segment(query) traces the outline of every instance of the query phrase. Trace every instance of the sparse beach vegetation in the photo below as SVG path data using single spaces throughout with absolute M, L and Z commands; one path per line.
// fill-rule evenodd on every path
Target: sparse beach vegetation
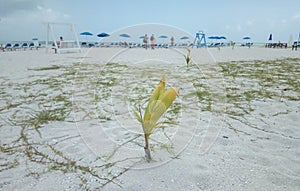
M 185 78 L 193 88 L 180 94 L 180 99 L 195 99 L 195 105 L 182 105 L 177 98 L 170 108 L 166 107 L 162 110 L 160 116 L 168 109 L 164 116 L 165 121 L 158 122 L 159 117 L 149 132 L 146 126 L 144 130 L 147 137 L 153 144 L 148 144 L 147 149 L 155 154 L 160 150 L 164 150 L 168 153 L 170 158 L 180 158 L 181 154 L 174 152 L 174 146 L 171 141 L 172 135 L 165 127 L 177 124 L 183 108 L 194 107 L 203 112 L 225 114 L 230 120 L 226 121 L 226 127 L 239 135 L 252 136 L 254 140 L 259 139 L 267 139 L 267 137 L 253 135 L 248 128 L 292 139 L 297 138 L 285 132 L 279 132 L 275 129 L 266 129 L 248 121 L 248 117 L 257 111 L 256 103 L 262 104 L 274 100 L 285 103 L 298 103 L 300 99 L 299 77 L 300 69 L 300 59 L 292 58 L 288 59 L 220 62 L 216 64 L 220 72 L 218 78 L 222 77 L 225 85 L 221 94 L 219 89 L 207 82 L 218 77 L 201 75 L 195 65 L 184 66 L 176 68 L 182 73 L 172 73 L 172 69 L 165 67 L 159 69 L 152 67 L 146 68 L 133 66 L 123 63 L 110 62 L 105 64 L 74 63 L 69 65 L 55 65 L 47 67 L 29 68 L 33 73 L 25 80 L 14 81 L 1 76 L 0 91 L 2 98 L 0 106 L 1 121 L 0 128 L 3 134 L 13 129 L 13 135 L 2 140 L 0 145 L 1 157 L 0 172 L 4 173 L 21 165 L 24 159 L 29 167 L 27 175 L 38 178 L 48 173 L 57 172 L 75 175 L 79 181 L 77 186 L 83 190 L 91 190 L 102 187 L 110 183 L 122 186 L 117 178 L 130 169 L 117 166 L 123 163 L 134 164 L 141 161 L 142 157 L 137 154 L 135 158 L 123 158 L 117 161 L 115 157 L 122 148 L 130 144 L 143 148 L 143 136 L 135 133 L 126 134 L 126 139 L 107 155 L 89 161 L 89 158 L 79 157 L 61 146 L 66 140 L 79 139 L 78 133 L 64 133 L 49 140 L 46 132 L 59 131 L 62 126 L 88 120 L 95 120 L 105 125 L 114 122 L 117 115 L 123 115 L 112 109 L 117 106 L 110 100 L 115 100 L 128 103 L 130 108 L 136 108 L 136 116 L 143 124 L 147 112 L 141 117 L 141 108 L 149 109 L 151 104 L 148 100 L 153 89 L 155 89 L 158 76 L 151 76 L 152 72 L 164 70 L 173 85 L 176 78 Z M 289 109 L 270 113 L 274 117 L 289 115 L 293 111 Z M 154 126 L 163 127 L 159 133 L 153 133 L 154 138 L 149 139 Z M 246 128 L 241 129 L 235 126 L 231 120 L 244 124 Z M 262 122 L 268 115 L 262 112 L 254 115 L 260 116 Z M 80 114 L 81 118 L 74 119 L 72 112 Z M 157 139 L 161 134 L 166 141 Z M 55 71 L 46 75 L 42 75 L 48 71 Z M 77 132 L 76 128 L 71 128 L 73 132 Z M 147 160 L 152 159 L 149 153 Z M 137 122 L 134 128 L 138 128 Z

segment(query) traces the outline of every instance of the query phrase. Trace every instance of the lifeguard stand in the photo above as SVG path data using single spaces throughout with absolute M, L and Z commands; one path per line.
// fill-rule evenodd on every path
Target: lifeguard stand
M 192 47 L 197 46 L 197 48 L 206 47 L 207 47 L 205 35 L 203 31 L 198 31 L 200 32 L 197 32 L 195 37 L 194 42 Z
M 48 53 L 49 49 L 55 49 L 57 53 L 66 52 L 70 52 L 79 51 L 80 53 L 80 46 L 77 34 L 75 30 L 75 28 L 74 24 L 70 23 L 52 23 L 48 22 L 50 23 L 46 23 L 47 27 L 46 50 Z M 68 34 L 66 38 L 65 38 L 58 44 L 57 40 L 59 39 L 59 36 L 57 36 L 54 29 L 56 27 L 60 26 L 64 29 L 64 33 L 65 33 Z M 52 43 L 50 43 L 49 38 L 52 38 Z

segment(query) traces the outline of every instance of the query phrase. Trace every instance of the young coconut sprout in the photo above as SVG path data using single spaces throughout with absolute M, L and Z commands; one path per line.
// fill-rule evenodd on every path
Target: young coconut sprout
M 168 124 L 175 124 L 171 122 L 157 122 L 160 118 L 172 104 L 178 94 L 178 90 L 175 88 L 170 88 L 166 90 L 165 89 L 165 84 L 166 78 L 164 74 L 161 80 L 153 92 L 150 98 L 144 114 L 143 118 L 141 112 L 139 109 L 139 113 L 135 112 L 135 116 L 137 119 L 142 125 L 144 134 L 145 142 L 145 147 L 144 147 L 146 159 L 149 163 L 151 159 L 151 156 L 149 146 L 149 138 L 155 129 L 162 128 L 166 127 L 163 125 Z
M 186 62 L 188 68 L 189 64 L 191 61 L 190 51 L 191 51 L 188 47 L 187 50 L 187 55 L 184 55 Z

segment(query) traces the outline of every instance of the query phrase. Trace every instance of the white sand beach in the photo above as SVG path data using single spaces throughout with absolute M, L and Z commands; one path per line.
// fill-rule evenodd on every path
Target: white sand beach
M 17 190 L 28 191 L 49 190 L 53 191 L 68 190 L 144 190 L 196 190 L 269 190 L 276 191 L 300 189 L 300 118 L 300 52 L 289 49 L 276 49 L 256 47 L 237 47 L 233 49 L 229 48 L 191 48 L 191 63 L 187 66 L 184 57 L 188 51 L 183 48 L 146 50 L 141 48 L 86 48 L 80 53 L 66 53 L 62 54 L 46 53 L 44 49 L 35 50 L 0 52 L 0 118 L 0 190 Z M 134 109 L 140 106 L 143 112 L 152 92 L 164 73 L 167 77 L 166 86 L 179 88 L 179 95 L 163 118 L 178 123 L 163 129 L 159 129 L 149 138 L 153 160 L 149 163 L 145 160 L 143 130 L 133 114 Z

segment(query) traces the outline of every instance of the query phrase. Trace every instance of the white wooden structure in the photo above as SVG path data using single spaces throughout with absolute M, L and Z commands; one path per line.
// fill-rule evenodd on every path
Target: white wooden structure
M 56 23 L 48 22 L 47 24 L 46 22 L 47 28 L 46 48 L 47 53 L 50 49 L 54 49 L 55 53 L 70 52 L 76 52 L 76 51 L 80 52 L 80 46 L 76 30 L 74 24 L 70 23 Z M 59 41 L 60 36 L 56 36 L 55 33 L 55 29 L 54 31 L 56 25 L 60 25 L 69 30 L 70 35 L 68 37 L 71 39 L 65 39 L 61 41 Z M 51 42 L 48 40 L 51 39 Z

